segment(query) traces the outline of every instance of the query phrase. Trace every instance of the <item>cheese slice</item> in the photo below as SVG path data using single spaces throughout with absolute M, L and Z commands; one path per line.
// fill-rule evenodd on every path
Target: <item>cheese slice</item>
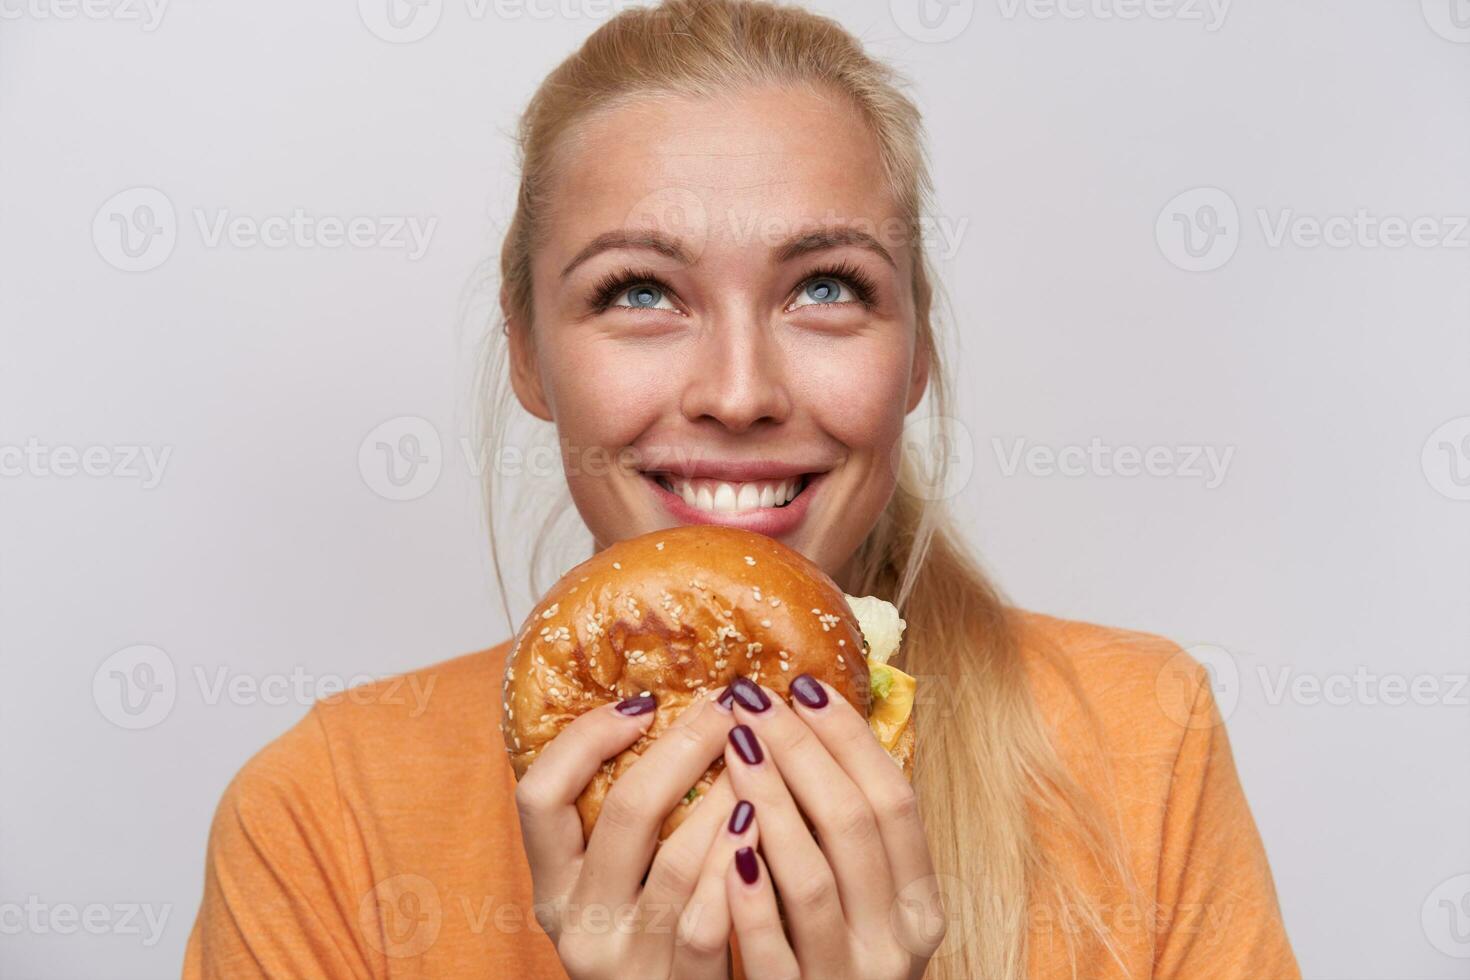
M 869 669 L 872 704 L 868 720 L 873 733 L 887 751 L 893 749 L 911 716 L 916 692 L 916 679 L 887 663 L 897 650 L 906 624 L 891 603 L 873 596 L 857 597 L 847 595 L 846 599 L 858 622 L 867 647 L 866 661 Z
M 873 694 L 873 701 L 868 721 L 873 733 L 886 750 L 893 750 L 912 713 L 916 691 L 916 679 L 900 670 L 869 657 L 867 661 L 870 673 L 870 684 Z

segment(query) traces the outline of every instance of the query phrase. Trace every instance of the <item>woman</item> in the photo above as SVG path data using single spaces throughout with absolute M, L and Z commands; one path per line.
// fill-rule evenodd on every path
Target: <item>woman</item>
M 634 704 L 597 709 L 570 725 L 516 785 L 498 737 L 498 687 L 508 643 L 389 683 L 431 693 L 426 702 L 392 696 L 387 684 L 323 705 L 247 764 L 225 794 L 211 832 L 205 897 L 187 952 L 185 976 L 726 977 L 733 941 L 747 977 L 1144 977 L 1283 978 L 1297 976 L 1263 853 L 1202 668 L 1162 638 L 1027 614 L 1001 603 L 934 502 L 896 465 L 903 422 L 927 393 L 943 418 L 947 389 L 931 317 L 931 280 L 918 230 L 928 188 L 917 112 L 885 69 L 833 22 L 792 8 L 735 0 L 675 0 L 612 18 L 542 84 L 521 121 L 522 188 L 501 258 L 504 343 L 495 362 L 524 410 L 556 426 L 571 498 L 598 546 L 678 523 L 718 521 L 768 532 L 815 560 L 848 592 L 892 599 L 910 624 L 899 664 L 931 693 L 916 714 L 920 751 L 912 791 L 880 754 L 842 737 L 857 718 L 845 704 L 769 704 L 751 686 L 739 699 L 700 703 L 618 783 L 585 850 L 572 803 L 599 764 L 635 740 L 649 718 Z M 727 773 L 679 831 L 655 848 L 662 812 L 722 752 Z M 729 745 L 736 724 L 754 733 L 764 765 Z

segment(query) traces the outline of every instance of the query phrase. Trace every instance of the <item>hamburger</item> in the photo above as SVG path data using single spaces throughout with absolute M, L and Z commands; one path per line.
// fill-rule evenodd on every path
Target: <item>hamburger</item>
M 650 533 L 614 544 L 569 571 L 541 598 L 516 634 L 504 668 L 501 729 L 515 777 L 520 779 L 545 745 L 577 717 L 604 704 L 649 691 L 657 702 L 652 725 L 637 742 L 602 766 L 577 801 L 585 839 L 590 835 L 609 789 L 651 743 L 700 698 L 717 698 L 736 676 L 744 676 L 790 701 L 789 682 L 804 672 L 830 685 L 867 719 L 874 736 L 910 779 L 916 749 L 912 716 L 916 681 L 890 663 L 905 625 L 892 604 L 875 597 L 848 597 L 818 565 L 771 537 L 718 525 L 690 525 Z M 718 776 L 725 763 L 718 758 L 664 821 L 659 840 L 667 839 Z

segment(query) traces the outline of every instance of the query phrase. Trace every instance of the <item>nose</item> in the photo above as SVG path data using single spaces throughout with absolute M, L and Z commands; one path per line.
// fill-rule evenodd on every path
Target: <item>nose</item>
M 689 377 L 681 402 L 681 410 L 685 417 L 696 423 L 711 419 L 733 433 L 742 433 L 763 422 L 780 423 L 789 416 L 791 409 L 784 357 L 768 326 L 752 315 L 726 316 L 711 323 L 687 369 Z

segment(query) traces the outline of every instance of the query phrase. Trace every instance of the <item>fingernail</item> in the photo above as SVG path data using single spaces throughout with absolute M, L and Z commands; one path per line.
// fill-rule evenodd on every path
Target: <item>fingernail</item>
M 819 682 L 809 674 L 803 673 L 794 678 L 790 685 L 790 690 L 797 700 L 806 707 L 817 709 L 827 706 L 828 696 Z
M 656 704 L 653 696 L 646 692 L 635 696 L 624 699 L 616 704 L 616 710 L 623 715 L 630 716 L 642 715 L 654 710 Z
M 724 690 L 717 699 L 717 704 L 727 712 L 732 709 L 735 696 L 732 686 L 727 685 Z
M 746 709 L 755 712 L 762 712 L 770 708 L 770 700 L 762 689 L 744 676 L 735 678 L 730 687 L 735 699 Z
M 738 873 L 746 884 L 754 884 L 759 876 L 759 866 L 752 848 L 747 846 L 739 849 L 735 852 L 735 862 Z
M 728 826 L 730 833 L 737 836 L 744 833 L 752 823 L 754 811 L 753 804 L 745 800 L 740 800 L 732 813 Z
M 739 724 L 731 729 L 728 736 L 729 740 L 742 760 L 747 764 L 754 765 L 763 761 L 763 753 L 753 732 L 747 725 Z

